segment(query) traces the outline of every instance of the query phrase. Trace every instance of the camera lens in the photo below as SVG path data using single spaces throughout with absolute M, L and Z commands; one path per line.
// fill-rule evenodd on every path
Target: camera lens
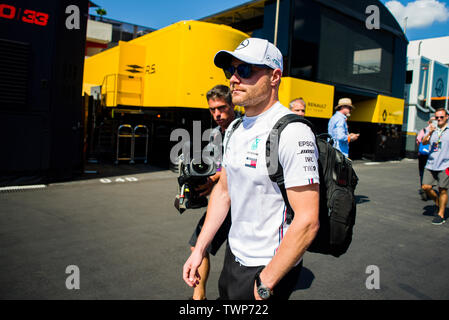
M 205 163 L 201 162 L 202 163 L 192 163 L 192 166 L 193 170 L 199 174 L 203 174 L 207 172 L 209 169 L 209 165 Z

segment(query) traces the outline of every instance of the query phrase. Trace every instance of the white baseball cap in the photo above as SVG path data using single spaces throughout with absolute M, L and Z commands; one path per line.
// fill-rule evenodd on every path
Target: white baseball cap
M 214 57 L 214 62 L 217 67 L 222 68 L 229 66 L 233 57 L 244 62 L 251 64 L 268 66 L 272 69 L 276 69 L 278 68 L 283 72 L 283 56 L 279 49 L 267 40 L 258 38 L 247 38 L 241 42 L 237 48 L 233 51 L 220 50 Z

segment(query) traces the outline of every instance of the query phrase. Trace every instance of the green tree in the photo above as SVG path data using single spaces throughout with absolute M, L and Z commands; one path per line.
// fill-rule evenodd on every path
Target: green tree
M 106 10 L 102 8 L 98 8 L 97 10 L 96 8 L 96 13 L 100 16 L 100 20 L 102 20 L 102 17 L 105 15 L 107 15 L 107 11 Z

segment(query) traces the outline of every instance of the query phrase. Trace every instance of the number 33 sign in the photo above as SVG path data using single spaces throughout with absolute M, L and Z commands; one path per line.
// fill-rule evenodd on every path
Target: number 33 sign
M 21 20 L 23 22 L 37 25 L 42 26 L 46 26 L 48 23 L 49 16 L 47 13 L 39 12 L 33 10 L 27 9 L 22 10 L 21 8 L 17 8 L 11 5 L 4 4 L 0 4 L 0 18 Z
M 40 26 L 47 26 L 49 19 L 49 14 L 29 9 L 24 9 L 16 7 L 11 5 L 5 4 L 0 4 L 0 18 L 20 21 L 25 23 L 32 24 Z M 75 29 L 80 30 L 80 12 L 79 8 L 75 5 L 70 5 L 66 8 L 65 13 L 70 15 L 66 18 L 66 28 L 70 30 Z

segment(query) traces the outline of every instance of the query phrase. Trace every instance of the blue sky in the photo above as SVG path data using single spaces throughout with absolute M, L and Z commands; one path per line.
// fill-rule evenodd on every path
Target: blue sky
M 158 29 L 182 20 L 193 20 L 202 18 L 239 5 L 248 2 L 248 0 L 224 0 L 220 1 L 212 0 L 125 0 L 93 0 L 93 2 L 107 10 L 106 17 Z M 449 0 L 380 0 L 387 6 L 397 19 L 401 26 L 405 25 L 404 21 L 407 21 L 406 32 L 408 40 L 413 40 L 445 36 L 449 36 Z M 95 15 L 95 7 L 89 12 Z

